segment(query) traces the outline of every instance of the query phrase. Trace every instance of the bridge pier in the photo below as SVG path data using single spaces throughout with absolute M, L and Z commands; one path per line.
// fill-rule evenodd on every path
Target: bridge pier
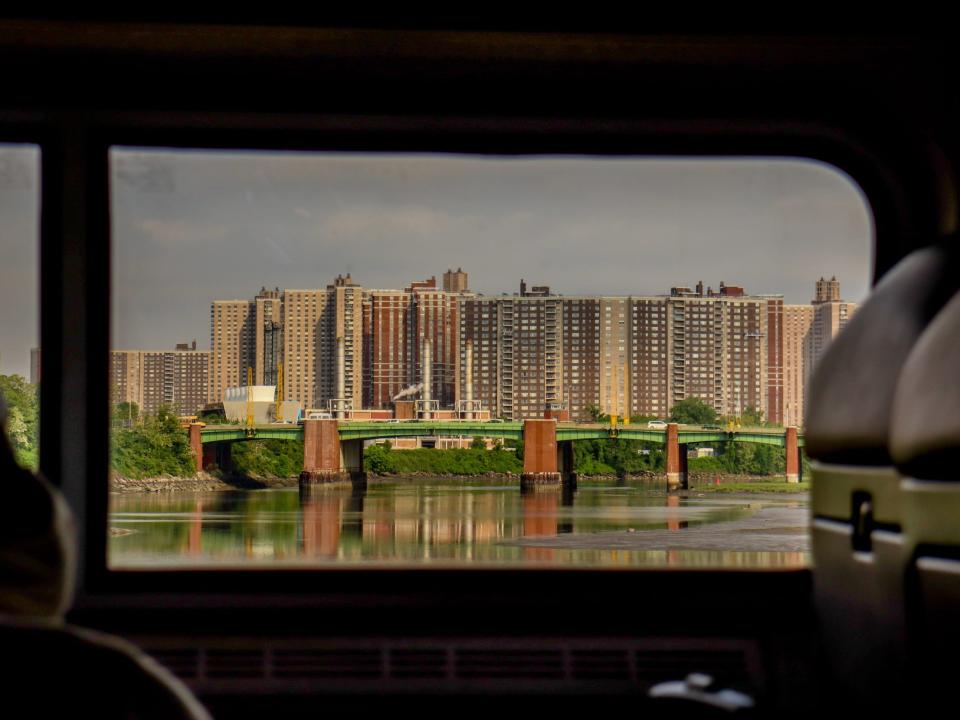
M 189 443 L 195 459 L 195 469 L 197 473 L 202 472 L 204 468 L 204 449 L 201 438 L 201 432 L 203 425 L 199 423 L 190 423 L 188 431 Z
M 800 481 L 801 469 L 801 460 L 798 439 L 797 427 L 787 427 L 785 435 L 786 483 L 797 483 Z
M 557 442 L 556 436 L 557 424 L 556 419 L 526 419 L 523 426 L 524 450 L 524 465 L 521 477 L 521 490 L 526 491 L 544 488 L 575 488 L 577 479 L 574 467 L 572 442 Z
M 679 443 L 679 436 L 678 425 L 674 423 L 669 423 L 666 430 L 666 470 L 668 489 L 688 489 L 688 468 L 687 445 Z
M 524 464 L 521 476 L 521 491 L 537 489 L 544 487 L 562 487 L 562 475 L 558 467 L 558 445 L 556 439 L 556 421 L 552 419 L 526 419 L 523 426 L 524 452 Z
M 363 471 L 363 440 L 340 441 L 338 423 L 334 418 L 322 420 L 305 420 L 303 426 L 304 452 L 303 470 L 299 479 L 300 485 L 366 484 L 366 475 Z

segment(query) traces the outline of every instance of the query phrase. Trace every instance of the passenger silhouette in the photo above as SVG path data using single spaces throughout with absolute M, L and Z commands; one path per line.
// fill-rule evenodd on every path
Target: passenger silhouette
M 7 512 L 0 523 L 0 685 L 4 710 L 20 709 L 24 717 L 87 716 L 99 718 L 174 718 L 209 719 L 208 713 L 180 681 L 133 645 L 117 637 L 69 625 L 63 619 L 72 599 L 75 571 L 70 514 L 62 495 L 44 479 L 18 466 L 6 436 L 6 406 L 0 396 L 0 483 Z

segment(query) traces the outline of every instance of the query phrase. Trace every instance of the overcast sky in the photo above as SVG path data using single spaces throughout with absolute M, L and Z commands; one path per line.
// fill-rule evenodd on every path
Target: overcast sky
M 380 155 L 247 153 L 119 150 L 113 151 L 114 348 L 161 349 L 196 338 L 201 349 L 209 346 L 209 306 L 213 299 L 251 298 L 260 287 L 323 288 L 339 273 L 350 273 L 363 287 L 397 288 L 459 266 L 469 273 L 470 289 L 489 295 L 516 291 L 521 278 L 561 294 L 665 294 L 671 285 L 739 283 L 751 293 L 783 293 L 787 302 L 808 303 L 818 277 L 837 275 L 844 298 L 859 302 L 866 294 L 871 263 L 872 221 L 863 196 L 852 182 L 835 170 L 813 162 L 790 160 L 603 159 L 574 157 L 482 158 L 453 155 Z M 23 312 L 4 314 L 0 345 L 0 372 L 28 372 L 29 348 L 36 344 L 37 154 L 0 148 L 0 230 L 4 251 L 2 271 L 4 308 L 23 308 Z

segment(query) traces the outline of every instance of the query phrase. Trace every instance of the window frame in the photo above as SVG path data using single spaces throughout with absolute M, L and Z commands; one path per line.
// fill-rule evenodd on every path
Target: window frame
M 168 50 L 158 29 L 139 38 L 155 55 L 145 56 L 124 26 L 112 26 L 80 44 L 84 62 L 69 67 L 76 27 L 35 33 L 22 51 L 30 82 L 41 81 L 41 92 L 16 80 L 0 104 L 0 132 L 6 140 L 15 126 L 32 128 L 25 141 L 41 145 L 42 187 L 41 252 L 41 345 L 44 349 L 45 383 L 41 400 L 41 469 L 62 486 L 79 519 L 80 609 L 129 607 L 208 608 L 228 596 L 233 607 L 409 607 L 424 612 L 440 607 L 508 608 L 515 617 L 540 610 L 541 621 L 568 618 L 567 606 L 606 608 L 598 598 L 715 596 L 720 605 L 760 609 L 776 597 L 779 611 L 808 608 L 810 572 L 550 570 L 396 570 L 246 573 L 105 571 L 109 328 L 109 206 L 107 148 L 111 145 L 212 148 L 460 151 L 469 152 L 807 157 L 836 166 L 858 183 L 870 203 L 875 223 L 875 278 L 915 247 L 950 229 L 950 200 L 931 204 L 950 169 L 938 166 L 925 128 L 884 125 L 858 95 L 835 107 L 831 102 L 845 96 L 835 88 L 809 98 L 810 106 L 798 107 L 783 96 L 799 78 L 829 80 L 829 72 L 802 69 L 811 52 L 801 43 L 777 58 L 777 82 L 750 103 L 736 105 L 760 86 L 751 72 L 772 62 L 760 45 L 691 44 L 694 69 L 724 68 L 697 79 L 687 71 L 683 41 L 650 44 L 595 37 L 533 41 L 496 33 L 458 38 L 464 53 L 451 63 L 449 43 L 411 50 L 410 38 L 398 32 L 399 63 L 386 62 L 378 44 L 317 31 L 299 51 L 287 49 L 287 29 L 236 30 L 246 48 L 258 46 L 264 69 L 251 80 L 249 97 L 234 98 L 208 82 L 211 71 L 192 62 L 215 53 L 201 33 L 183 39 L 179 49 Z M 316 67 L 339 80 L 305 113 L 302 100 L 255 83 L 278 69 L 291 71 L 286 90 Z M 149 99 L 138 85 L 120 100 L 93 87 L 80 96 L 68 85 L 74 73 L 94 84 L 98 62 L 131 80 L 142 75 L 161 84 Z M 866 48 L 839 40 L 830 61 L 882 86 L 888 65 L 866 61 L 889 51 L 882 41 Z M 569 103 L 538 96 L 531 82 L 568 69 L 576 70 Z M 363 77 L 395 84 L 397 75 L 416 92 L 371 99 Z M 476 83 L 502 83 L 491 105 L 470 105 L 457 85 L 472 92 Z M 593 104 L 580 79 L 601 78 L 596 90 L 618 92 L 618 102 Z M 896 61 L 911 49 L 893 43 L 889 56 Z M 20 47 L 0 32 L 3 50 Z M 653 100 L 644 103 L 637 89 L 649 89 Z M 589 572 L 589 582 L 577 582 L 579 572 Z M 922 161 L 903 158 L 911 148 Z

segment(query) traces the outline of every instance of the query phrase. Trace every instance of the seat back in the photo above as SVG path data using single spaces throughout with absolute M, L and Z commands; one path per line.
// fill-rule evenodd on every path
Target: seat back
M 904 588 L 903 506 L 899 475 L 891 460 L 889 433 L 895 389 L 905 363 L 919 337 L 960 286 L 960 254 L 951 244 L 942 244 L 912 253 L 888 273 L 826 352 L 810 380 L 805 435 L 807 452 L 813 461 L 812 536 L 814 563 L 814 592 L 824 647 L 824 661 L 836 686 L 829 689 L 843 701 L 859 707 L 889 708 L 904 698 L 906 631 Z
M 897 386 L 891 424 L 891 454 L 903 478 L 901 485 L 905 599 L 907 617 L 909 670 L 917 685 L 932 689 L 929 699 L 933 703 L 953 688 L 956 650 L 960 641 L 960 293 L 935 318 L 908 357 Z

